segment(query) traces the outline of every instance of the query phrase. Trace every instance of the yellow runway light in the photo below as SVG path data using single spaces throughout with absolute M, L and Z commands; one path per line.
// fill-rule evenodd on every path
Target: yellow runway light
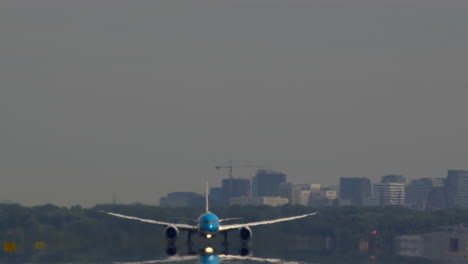
M 43 249 L 45 247 L 45 243 L 40 241 L 36 241 L 34 245 L 35 249 Z
M 12 253 L 16 252 L 16 243 L 14 242 L 6 242 L 4 243 L 3 244 L 3 248 L 4 252 L 8 253 Z

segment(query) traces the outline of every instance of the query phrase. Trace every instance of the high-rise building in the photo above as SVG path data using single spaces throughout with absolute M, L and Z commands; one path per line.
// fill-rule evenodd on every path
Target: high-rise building
M 373 190 L 373 194 L 374 199 L 373 200 L 378 202 L 378 205 L 384 206 L 391 205 L 405 205 L 405 184 L 400 182 L 386 182 L 384 183 L 374 184 Z
M 337 190 L 332 189 L 328 187 L 323 187 L 325 188 L 320 188 L 320 192 L 311 192 L 309 204 L 309 206 L 318 207 L 324 207 L 333 206 L 334 203 L 337 199 Z
M 373 185 L 372 195 L 365 200 L 365 205 L 376 206 L 399 205 L 405 205 L 405 177 L 400 175 L 387 175 L 382 177 L 381 182 Z
M 313 191 L 309 190 L 295 190 L 292 194 L 290 202 L 294 205 L 298 205 L 309 206 L 310 203 L 311 193 Z
M 446 197 L 447 207 L 451 208 L 452 207 L 457 207 L 468 208 L 468 171 L 464 170 L 449 170 L 448 173 L 445 184 L 446 192 Z
M 279 206 L 284 205 L 289 203 L 289 199 L 280 197 L 233 197 L 230 202 L 230 205 L 237 205 L 246 206 L 250 205 L 257 206 Z
M 367 178 L 348 178 L 342 177 L 344 178 L 340 178 L 340 190 L 339 194 L 340 198 L 345 200 L 349 200 L 350 204 L 359 206 L 364 205 L 364 201 L 371 195 L 371 181 Z
M 406 182 L 406 180 L 404 176 L 400 175 L 386 175 L 382 177 L 381 182 L 382 183 L 401 183 L 405 184 Z
M 367 205 L 377 206 L 400 205 L 405 205 L 405 183 L 406 181 L 404 176 L 398 175 L 386 175 L 381 178 L 381 183 L 373 185 L 372 196 L 364 200 Z
M 285 182 L 287 183 L 281 183 L 279 187 L 279 197 L 286 198 L 288 198 L 291 202 L 292 194 L 292 189 L 293 184 L 289 182 Z
M 252 186 L 252 192 L 254 197 L 280 197 L 280 186 L 282 183 L 286 183 L 286 174 L 280 172 L 269 170 L 262 169 L 257 171 L 256 175 L 253 177 Z
M 447 207 L 446 196 L 445 186 L 446 185 L 442 186 L 433 187 L 431 191 L 428 196 L 428 204 L 427 208 L 436 209 L 440 209 L 445 208 Z
M 305 206 L 309 206 L 311 197 L 315 197 L 314 194 L 320 194 L 320 184 L 292 184 L 290 194 L 291 192 L 291 197 L 289 197 L 291 204 L 297 204 Z
M 203 195 L 192 192 L 172 192 L 174 193 L 170 193 L 165 197 L 161 197 L 160 200 L 160 206 L 165 207 L 194 207 L 203 206 L 205 202 L 205 199 Z
M 247 197 L 251 196 L 251 183 L 250 179 L 236 178 L 232 178 L 234 179 L 223 179 L 222 182 L 222 188 L 223 190 L 226 194 L 231 193 L 231 197 Z M 229 185 L 232 183 L 232 186 Z
M 337 191 L 335 190 L 330 189 L 326 188 L 322 188 L 321 191 L 321 197 L 327 199 L 332 200 L 337 199 Z
M 444 187 L 443 178 L 421 178 L 419 179 L 412 180 L 406 189 L 406 204 L 411 208 L 415 209 L 424 210 L 427 208 L 433 207 L 432 202 L 436 202 L 434 200 L 430 200 L 430 194 L 437 195 L 433 190 L 437 187 Z
M 229 204 L 227 193 L 222 189 L 224 188 L 216 187 L 214 188 L 210 188 L 209 195 L 209 199 L 210 207 L 215 207 L 228 206 Z

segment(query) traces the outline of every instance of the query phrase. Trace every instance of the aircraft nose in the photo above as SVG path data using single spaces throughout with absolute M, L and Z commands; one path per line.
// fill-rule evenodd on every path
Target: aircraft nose
M 218 225 L 215 223 L 204 223 L 203 228 L 205 231 L 216 232 L 218 229 Z
M 215 229 L 215 225 L 212 223 L 210 223 L 206 225 L 206 228 L 210 230 L 211 230 Z

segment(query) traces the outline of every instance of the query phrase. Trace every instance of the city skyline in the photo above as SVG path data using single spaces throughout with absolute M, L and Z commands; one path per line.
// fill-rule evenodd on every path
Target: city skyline
M 288 202 L 282 200 L 282 204 L 298 204 L 315 207 L 332 206 L 344 206 L 348 205 L 359 206 L 377 206 L 400 205 L 419 210 L 450 208 L 456 206 L 466 207 L 468 203 L 464 202 L 453 203 L 445 200 L 455 197 L 457 192 L 461 192 L 460 197 L 465 201 L 465 194 L 468 190 L 465 185 L 468 180 L 468 170 L 451 169 L 447 171 L 446 177 L 433 178 L 423 177 L 425 178 L 410 179 L 407 183 L 405 175 L 382 175 L 377 182 L 365 177 L 340 177 L 336 184 L 323 185 L 319 182 L 300 183 L 289 181 L 286 174 L 280 171 L 261 168 L 250 178 L 232 178 L 233 187 L 229 187 L 231 181 L 229 177 L 221 179 L 221 185 L 209 186 L 210 204 L 217 206 L 224 206 L 236 204 L 243 204 L 247 205 L 257 200 L 243 200 L 238 198 L 265 198 L 269 199 L 278 198 L 287 198 Z M 192 189 L 178 190 L 168 192 L 163 195 L 156 197 L 158 201 L 148 203 L 137 201 L 122 203 L 118 201 L 116 195 L 112 196 L 112 201 L 103 201 L 89 206 L 94 206 L 102 204 L 137 204 L 156 205 L 165 207 L 182 206 L 202 206 L 205 201 L 205 193 L 200 193 Z M 299 190 L 308 190 L 306 202 L 296 203 L 293 199 L 302 199 L 294 196 L 295 187 Z M 430 197 L 429 193 L 434 187 L 443 189 L 445 193 L 443 198 L 436 192 L 437 197 Z M 453 177 L 463 176 L 462 185 L 453 182 Z M 437 205 L 437 208 L 426 207 L 426 204 L 419 204 L 422 200 Z M 274 193 L 269 195 L 262 194 L 254 189 L 260 187 L 268 193 Z M 259 175 L 264 176 L 263 183 L 255 183 Z M 326 192 L 333 190 L 335 196 L 331 200 Z M 4 199 L 0 203 L 19 203 L 13 200 Z M 398 192 L 404 192 L 390 195 L 392 189 Z M 278 206 L 274 200 L 271 204 L 264 205 Z M 231 203 L 230 195 L 237 202 Z M 405 198 L 405 192 L 412 196 Z M 316 197 L 312 197 L 312 193 L 317 193 Z M 383 191 L 382 187 L 390 189 Z M 329 201 L 323 204 L 323 199 Z M 266 186 L 272 184 L 277 187 Z M 309 192 L 316 187 L 316 191 Z M 390 183 L 389 187 L 383 186 Z M 401 183 L 400 187 L 395 186 Z M 359 197 L 357 201 L 354 197 Z M 430 200 L 435 198 L 440 200 Z
M 214 169 L 230 160 L 244 160 L 286 173 L 291 181 L 299 183 L 318 182 L 327 185 L 338 182 L 340 177 L 365 177 L 375 181 L 384 174 L 404 175 L 408 179 L 445 177 L 447 170 L 468 168 L 468 124 L 466 120 L 468 89 L 468 2 L 455 0 L 382 0 L 281 1 L 277 0 L 201 1 L 185 3 L 166 1 L 131 2 L 105 0 L 94 3 L 44 0 L 34 2 L 0 1 L 0 31 L 2 38 L 0 49 L 0 200 L 13 200 L 25 205 L 52 203 L 62 206 L 80 205 L 87 206 L 110 201 L 115 195 L 119 203 L 156 203 L 159 197 L 176 190 L 192 190 L 202 193 L 206 181 L 217 184 L 228 172 Z M 248 169 L 234 169 L 234 177 L 251 177 Z
M 447 170 L 447 178 L 422 178 L 414 179 L 408 182 L 404 175 L 383 175 L 379 182 L 372 182 L 367 178 L 341 177 L 338 185 L 324 186 L 319 182 L 299 183 L 287 181 L 287 175 L 278 171 L 259 169 L 251 179 L 233 178 L 223 179 L 221 187 L 216 186 L 209 189 L 209 196 L 210 204 L 220 207 L 235 205 L 255 205 L 278 206 L 288 204 L 312 207 L 367 206 L 402 206 L 417 210 L 435 210 L 447 208 L 468 208 L 468 170 Z M 170 193 L 166 196 L 160 198 L 160 207 L 184 207 L 202 206 L 206 195 L 194 192 L 179 192 Z

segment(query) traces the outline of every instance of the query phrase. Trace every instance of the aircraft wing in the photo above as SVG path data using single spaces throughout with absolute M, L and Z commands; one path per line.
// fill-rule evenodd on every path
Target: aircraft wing
M 100 212 L 117 217 L 127 219 L 134 220 L 147 223 L 159 225 L 164 226 L 174 226 L 182 230 L 197 230 L 196 226 L 192 225 L 176 223 L 172 223 L 159 221 L 149 219 L 145 219 L 136 217 L 130 216 L 114 213 L 103 211 L 100 210 Z
M 218 257 L 223 260 L 246 260 L 258 262 L 269 263 L 293 264 L 304 264 L 304 262 L 285 261 L 285 260 L 274 258 L 263 258 L 250 256 L 228 255 L 213 255 Z M 114 264 L 146 264 L 167 263 L 182 262 L 187 261 L 191 261 L 195 260 L 199 257 L 195 255 L 196 256 L 172 256 L 165 259 L 160 259 L 144 261 L 136 262 L 114 262 Z
M 264 258 L 249 256 L 229 255 L 219 255 L 220 258 L 226 260 L 246 260 L 258 262 L 276 263 L 289 264 L 302 264 L 303 262 L 286 261 L 286 260 L 275 258 Z
M 294 220 L 303 218 L 317 214 L 319 212 L 316 212 L 312 213 L 301 215 L 283 218 L 255 222 L 239 224 L 222 225 L 219 227 L 219 231 L 227 231 L 235 229 L 238 229 L 242 227 L 248 227 L 255 226 L 264 225 Z
M 192 261 L 197 259 L 197 258 L 196 254 L 195 256 L 171 256 L 165 259 L 161 259 L 151 260 L 136 262 L 114 262 L 114 264 L 144 264 L 163 263 L 170 263 L 187 261 L 192 260 Z

